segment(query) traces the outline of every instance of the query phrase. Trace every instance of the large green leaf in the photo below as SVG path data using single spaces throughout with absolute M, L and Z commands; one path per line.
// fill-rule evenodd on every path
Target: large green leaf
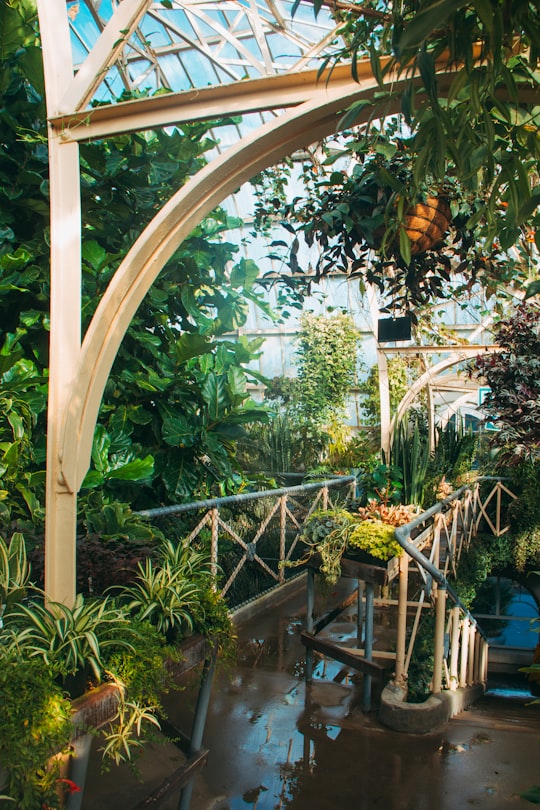
M 26 0 L 22 0 L 19 5 L 19 9 L 4 2 L 0 3 L 0 61 L 6 61 L 20 49 L 23 44 L 28 42 L 29 36 L 28 26 L 25 21 L 31 19 L 32 13 L 31 4 Z
M 202 384 L 201 389 L 201 393 L 205 402 L 207 405 L 209 418 L 214 421 L 221 416 L 227 400 L 226 395 L 225 380 L 221 377 L 212 372 L 207 375 Z
M 134 459 L 119 467 L 112 470 L 108 473 L 108 479 L 127 481 L 142 481 L 152 477 L 154 470 L 154 459 L 150 454 L 142 458 Z
M 168 458 L 166 466 L 162 472 L 162 477 L 166 487 L 169 498 L 172 503 L 189 498 L 195 490 L 197 485 L 197 477 L 194 466 L 182 455 L 179 452 L 171 454 Z
M 183 363 L 189 359 L 211 351 L 215 344 L 206 336 L 198 333 L 183 333 L 174 344 L 175 357 L 178 363 Z
M 435 29 L 439 29 L 453 13 L 468 4 L 468 0 L 435 0 L 414 15 L 412 21 L 407 24 L 398 40 L 399 52 L 402 54 L 406 49 L 418 47 Z
M 254 284 L 260 273 L 258 265 L 251 259 L 242 259 L 239 263 L 232 268 L 230 279 L 231 285 L 234 287 L 242 287 L 250 289 Z
M 176 411 L 169 407 L 161 406 L 160 409 L 163 421 L 161 430 L 163 440 L 169 445 L 177 447 L 189 447 L 193 445 L 195 438 L 195 431 L 194 427 L 178 408 Z
M 84 240 L 82 246 L 82 257 L 94 270 L 99 270 L 108 262 L 108 254 L 104 247 L 94 240 Z
M 525 294 L 525 299 L 528 299 L 536 295 L 540 294 L 540 280 L 537 280 L 530 283 L 527 288 Z
M 26 77 L 34 89 L 41 95 L 45 96 L 44 72 L 42 51 L 40 47 L 28 45 L 19 58 L 19 63 Z
M 227 386 L 230 399 L 233 405 L 240 405 L 247 398 L 246 385 L 246 377 L 245 373 L 241 368 L 234 366 L 227 371 Z

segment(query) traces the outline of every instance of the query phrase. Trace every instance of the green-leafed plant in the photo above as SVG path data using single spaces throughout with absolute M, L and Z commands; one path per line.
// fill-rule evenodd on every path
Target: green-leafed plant
M 166 634 L 172 629 L 176 641 L 193 629 L 217 642 L 222 653 L 232 653 L 234 636 L 226 602 L 214 588 L 207 553 L 191 548 L 187 542 L 176 544 L 163 539 L 159 562 L 148 568 L 161 588 L 148 587 L 151 577 L 126 590 L 117 587 L 117 599 L 110 596 L 86 599 L 79 593 L 73 607 L 44 601 L 42 592 L 28 582 L 28 571 L 22 538 L 15 536 L 9 546 L 1 540 L 0 553 L 3 593 L 8 595 L 9 603 L 0 632 L 0 687 L 5 718 L 0 736 L 0 790 L 22 810 L 35 810 L 45 804 L 51 810 L 58 808 L 63 782 L 67 790 L 69 781 L 59 778 L 55 755 L 65 750 L 71 736 L 70 705 L 65 697 L 72 674 L 83 671 L 82 691 L 91 683 L 107 680 L 116 683 L 121 691 L 117 715 L 103 731 L 102 756 L 114 763 L 125 762 L 133 767 L 147 734 L 159 726 L 158 712 L 162 711 L 161 696 L 171 688 L 171 663 L 180 658 L 179 648 L 167 644 Z M 144 575 L 147 569 L 141 564 L 139 573 Z
M 346 550 L 349 536 L 354 524 L 354 516 L 345 509 L 335 509 L 326 511 L 315 512 L 305 526 L 301 538 L 302 542 L 307 546 L 307 553 L 293 565 L 305 564 L 313 555 L 320 555 L 321 561 L 319 570 L 328 582 L 332 584 L 336 582 L 341 572 L 341 559 Z
M 159 632 L 171 638 L 177 637 L 183 633 L 192 631 L 195 623 L 195 615 L 200 607 L 201 595 L 208 583 L 210 575 L 208 554 L 195 550 L 187 541 L 174 545 L 170 540 L 165 540 L 162 545 L 158 561 L 148 559 L 139 564 L 137 577 L 132 584 L 122 589 L 121 598 L 127 612 L 141 621 L 147 620 L 155 626 Z
M 513 542 L 513 561 L 517 570 L 537 570 L 540 563 L 540 505 L 538 495 L 540 484 L 540 461 L 524 461 L 511 468 L 510 488 L 518 497 L 509 504 L 507 514 L 510 532 Z
M 390 457 L 390 463 L 400 469 L 402 474 L 402 499 L 405 503 L 422 504 L 425 479 L 429 461 L 429 442 L 426 427 L 420 423 L 418 418 L 406 416 L 397 425 L 393 435 Z
M 262 339 L 223 340 L 223 336 L 244 325 L 251 304 L 273 317 L 257 286 L 258 268 L 252 260 L 237 257 L 238 247 L 224 237 L 235 221 L 217 208 L 191 233 L 160 274 L 140 306 L 123 341 L 105 390 L 90 467 L 80 499 L 79 532 L 83 534 L 88 495 L 101 494 L 103 504 L 129 503 L 134 510 L 206 495 L 235 493 L 242 483 L 235 460 L 235 442 L 247 424 L 265 416 L 251 399 L 247 384 L 258 379 L 248 366 L 261 349 Z M 48 148 L 43 71 L 34 0 L 0 4 L 0 30 L 10 32 L 1 39 L 0 67 L 3 125 L 0 147 L 0 476 L 0 534 L 20 529 L 31 544 L 42 542 L 44 512 L 46 415 L 50 297 Z M 205 122 L 173 129 L 125 135 L 85 144 L 81 147 L 81 198 L 84 235 L 82 246 L 82 317 L 84 333 L 117 267 L 139 233 L 176 190 L 206 162 L 206 153 L 216 145 Z
M 86 599 L 79 593 L 72 608 L 62 603 L 48 602 L 44 604 L 34 597 L 28 602 L 22 602 L 8 614 L 5 624 L 7 647 L 31 658 L 40 658 L 57 675 L 63 677 L 74 674 L 88 667 L 97 681 L 100 682 L 105 666 L 105 651 L 109 648 L 131 648 L 134 634 L 126 614 L 108 598 Z
M 409 522 L 417 513 L 416 506 L 391 506 L 373 501 L 366 507 L 361 507 L 356 511 L 350 511 L 345 508 L 315 511 L 304 528 L 301 538 L 307 549 L 307 554 L 292 565 L 306 564 L 315 554 L 320 558 L 319 570 L 328 582 L 335 583 L 341 572 L 341 559 L 346 552 L 354 553 L 360 550 L 384 562 L 401 554 L 402 548 L 394 537 L 395 527 Z
M 324 464 L 331 472 L 346 473 L 357 472 L 361 470 L 367 472 L 375 468 L 379 457 L 378 442 L 371 431 L 357 433 L 353 433 L 351 428 L 341 423 L 332 423 L 329 427 L 329 441 L 324 458 Z
M 326 465 L 326 452 L 337 426 L 345 422 L 347 397 L 354 383 L 358 361 L 357 353 L 359 333 L 350 315 L 341 312 L 318 315 L 306 311 L 301 317 L 297 341 L 298 346 L 296 354 L 298 369 L 297 378 L 277 377 L 267 383 L 266 399 L 275 403 L 268 425 L 254 425 L 241 442 L 239 457 L 249 470 L 257 469 L 272 472 L 308 472 Z
M 356 526 L 349 536 L 347 545 L 349 549 L 359 549 L 365 551 L 372 556 L 380 559 L 386 561 L 401 554 L 402 548 L 395 539 L 394 534 L 394 526 L 389 525 L 384 523 L 380 520 L 366 520 Z
M 491 441 L 499 450 L 498 459 L 502 468 L 525 462 L 534 462 L 540 459 L 540 305 L 534 301 L 520 305 L 511 316 L 499 322 L 496 328 L 496 341 L 500 348 L 497 353 L 480 355 L 476 358 L 474 374 L 485 382 L 490 389 L 482 408 L 498 428 Z
M 105 762 L 113 762 L 116 766 L 125 763 L 133 767 L 137 757 L 141 752 L 148 729 L 159 729 L 160 725 L 155 713 L 156 707 L 142 705 L 136 702 L 126 700 L 122 689 L 116 713 L 103 732 L 104 742 L 100 749 Z
M 250 474 L 260 472 L 275 474 L 286 472 L 294 472 L 305 473 L 319 466 L 324 456 L 329 437 L 323 427 L 303 417 L 296 407 L 283 407 L 277 406 L 269 411 L 269 420 L 267 424 L 261 423 L 251 426 L 240 440 L 237 449 L 237 459 L 244 471 Z
M 371 500 L 387 504 L 393 503 L 394 504 L 398 503 L 402 500 L 403 482 L 403 474 L 399 466 L 392 464 L 380 463 L 375 465 L 372 469 L 363 470 L 358 476 L 359 497 L 363 505 L 367 505 Z
M 298 381 L 295 391 L 296 405 L 305 419 L 323 425 L 344 415 L 346 400 L 355 379 L 358 360 L 357 356 L 359 337 L 358 331 L 350 315 L 340 312 L 329 315 L 315 315 L 311 313 L 304 313 L 301 317 L 297 343 Z
M 59 763 L 53 756 L 67 750 L 72 732 L 70 703 L 63 695 L 61 687 L 55 683 L 51 670 L 42 659 L 16 655 L 9 655 L 2 651 L 0 657 L 0 692 L 2 696 L 2 724 L 0 736 L 0 792 L 6 793 L 4 800 L 14 802 L 18 810 L 33 810 L 46 806 L 52 808 L 60 808 L 58 791 Z
M 25 595 L 30 573 L 30 569 L 27 561 L 25 544 L 23 535 L 17 532 L 12 535 L 9 546 L 0 535 L 0 629 L 2 625 L 2 617 L 5 611 L 9 609 L 10 605 L 20 602 Z
M 476 460 L 479 437 L 471 432 L 464 429 L 462 421 L 450 421 L 443 427 L 437 426 L 435 449 L 431 457 L 426 471 L 423 492 L 423 505 L 427 508 L 437 499 L 446 496 L 469 480 Z

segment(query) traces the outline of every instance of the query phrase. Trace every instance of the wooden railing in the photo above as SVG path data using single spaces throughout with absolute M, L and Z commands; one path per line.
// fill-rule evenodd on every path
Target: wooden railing
M 481 527 L 497 536 L 508 531 L 503 517 L 505 504 L 515 496 L 500 479 L 484 478 L 455 492 L 404 526 L 396 528 L 395 535 L 405 552 L 388 564 L 386 570 L 389 583 L 398 582 L 397 599 L 376 599 L 377 604 L 397 603 L 397 632 L 395 648 L 387 651 L 374 650 L 372 655 L 395 659 L 394 682 L 403 688 L 406 684 L 423 611 L 435 609 L 434 660 L 432 693 L 485 682 L 487 675 L 487 642 L 472 615 L 461 602 L 449 580 L 459 578 L 458 567 L 463 550 L 469 547 Z M 296 486 L 149 510 L 143 513 L 154 521 L 162 519 L 177 521 L 189 518 L 190 529 L 183 534 L 192 541 L 206 532 L 211 550 L 211 562 L 215 572 L 227 571 L 219 586 L 233 608 L 242 600 L 235 599 L 232 589 L 239 576 L 248 566 L 264 572 L 270 587 L 283 583 L 290 569 L 286 566 L 294 557 L 305 524 L 315 510 L 333 508 L 337 502 L 354 496 L 355 477 L 349 476 Z M 260 549 L 270 533 L 273 538 L 273 555 L 270 560 Z M 225 558 L 230 558 L 233 547 L 236 554 L 233 564 L 225 565 Z
M 399 559 L 398 618 L 394 682 L 399 686 L 405 686 L 423 609 L 431 605 L 435 611 L 434 656 L 432 693 L 487 682 L 488 644 L 471 613 L 461 602 L 448 578 L 458 578 L 458 564 L 463 550 L 469 547 L 481 526 L 496 536 L 500 536 L 508 530 L 503 513 L 503 503 L 516 497 L 500 479 L 483 479 L 477 481 L 474 485 L 463 487 L 404 526 L 397 528 L 394 535 L 405 551 Z M 409 598 L 410 569 L 412 565 L 420 576 L 422 586 L 415 600 Z

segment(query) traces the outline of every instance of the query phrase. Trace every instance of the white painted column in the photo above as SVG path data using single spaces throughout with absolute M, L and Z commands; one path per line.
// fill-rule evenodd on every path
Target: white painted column
M 51 233 L 50 280 L 51 292 L 50 315 L 49 382 L 47 433 L 46 513 L 45 528 L 45 588 L 49 599 L 72 604 L 75 598 L 76 493 L 67 488 L 61 472 L 62 427 L 80 357 L 81 335 L 81 217 L 78 144 L 65 142 L 49 128 L 49 146 Z M 67 12 L 64 0 L 37 0 L 44 63 L 47 109 L 49 118 L 57 113 L 62 95 L 73 78 L 72 57 Z

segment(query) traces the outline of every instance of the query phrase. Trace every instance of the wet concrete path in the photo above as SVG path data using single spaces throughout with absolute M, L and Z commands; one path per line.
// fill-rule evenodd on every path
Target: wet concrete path
M 540 783 L 540 706 L 524 705 L 531 699 L 522 676 L 512 682 L 513 696 L 504 698 L 488 695 L 441 730 L 427 735 L 403 735 L 380 726 L 375 711 L 365 714 L 361 709 L 362 685 L 340 682 L 338 665 L 327 665 L 324 679 L 306 690 L 303 678 L 304 649 L 298 637 L 304 624 L 305 602 L 301 595 L 263 612 L 239 627 L 239 659 L 234 668 L 218 671 L 203 744 L 210 750 L 207 766 L 195 779 L 190 810 L 376 810 L 458 810 L 475 807 L 497 810 L 535 806 L 519 795 Z M 131 808 L 173 769 L 182 757 L 172 745 L 151 745 L 140 764 L 147 783 L 142 787 L 125 768 L 98 778 L 94 762 L 82 807 L 100 810 Z M 168 715 L 181 728 L 189 728 L 189 715 L 197 691 L 190 689 L 168 697 Z M 179 794 L 172 792 L 160 806 L 165 810 L 176 810 Z

